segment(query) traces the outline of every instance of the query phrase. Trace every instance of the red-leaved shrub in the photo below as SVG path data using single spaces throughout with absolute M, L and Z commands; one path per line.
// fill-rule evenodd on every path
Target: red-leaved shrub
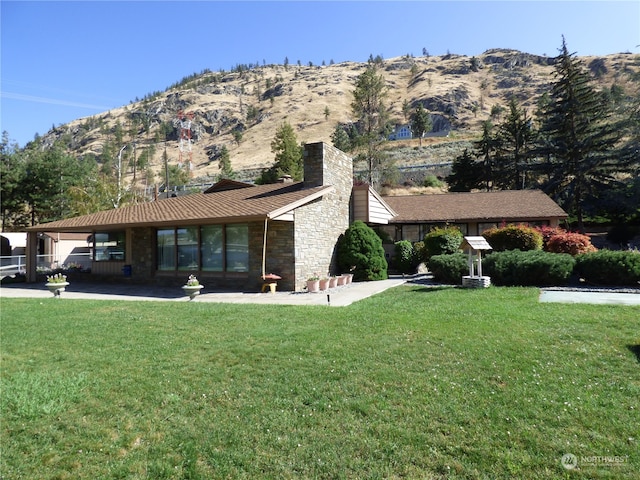
M 566 253 L 575 256 L 579 254 L 588 253 L 597 251 L 596 247 L 593 246 L 589 237 L 580 233 L 570 232 L 566 232 L 564 233 L 556 234 L 549 239 L 546 246 L 546 251 L 554 253 Z
M 548 243 L 551 238 L 556 235 L 561 234 L 567 233 L 567 231 L 560 227 L 553 227 L 545 225 L 546 226 L 538 226 L 534 228 L 542 235 L 543 241 L 543 250 L 548 251 L 547 248 Z

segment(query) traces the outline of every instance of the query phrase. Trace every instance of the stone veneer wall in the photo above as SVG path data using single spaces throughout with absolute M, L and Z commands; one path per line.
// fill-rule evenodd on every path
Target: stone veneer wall
M 276 273 L 283 278 L 277 282 L 279 291 L 300 291 L 306 288 L 306 279 L 316 272 L 321 277 L 330 274 L 340 274 L 336 268 L 336 242 L 349 226 L 350 201 L 353 182 L 353 164 L 350 156 L 330 145 L 321 142 L 305 145 L 304 165 L 305 189 L 320 186 L 334 186 L 334 191 L 314 201 L 295 210 L 295 222 L 269 220 L 267 227 L 266 273 Z M 209 288 L 238 288 L 259 291 L 263 283 L 260 277 L 262 270 L 262 249 L 264 237 L 264 222 L 250 222 L 249 227 L 249 279 L 244 274 L 208 275 L 204 271 L 199 278 Z M 180 282 L 185 279 L 170 275 L 157 277 L 155 270 L 155 230 L 151 228 L 133 228 L 131 232 L 131 256 L 132 274 L 131 281 L 165 283 Z
M 294 263 L 292 255 L 294 248 L 293 222 L 269 220 L 267 227 L 267 246 L 265 260 L 265 274 L 273 273 L 283 277 L 277 281 L 278 290 L 291 291 L 295 289 L 294 278 L 295 278 Z M 255 278 L 249 278 L 248 286 L 257 291 L 261 289 L 263 282 L 260 276 L 262 272 L 262 251 L 264 239 L 264 222 L 260 223 L 250 223 L 249 230 L 249 272 L 258 272 Z
M 147 228 L 141 227 L 130 229 L 130 248 L 129 263 L 132 268 L 132 274 L 130 278 L 132 282 L 148 282 L 154 278 L 155 270 L 154 258 L 155 232 L 154 228 Z
M 315 273 L 321 277 L 331 274 L 339 274 L 336 265 L 336 242 L 349 226 L 350 201 L 353 182 L 353 160 L 343 152 L 328 144 L 320 142 L 305 145 L 304 158 L 304 183 L 307 188 L 330 185 L 334 187 L 334 191 L 311 203 L 296 209 L 294 230 L 295 248 L 295 290 L 303 290 L 306 286 L 306 280 Z

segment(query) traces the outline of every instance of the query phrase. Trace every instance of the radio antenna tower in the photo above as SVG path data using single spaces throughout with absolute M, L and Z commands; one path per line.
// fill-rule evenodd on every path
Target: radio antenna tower
M 179 128 L 179 162 L 182 167 L 185 161 L 187 162 L 187 168 L 190 173 L 192 169 L 192 149 L 191 130 L 191 126 L 194 116 L 193 112 L 185 113 L 181 110 L 177 112 L 177 117 L 173 123 Z

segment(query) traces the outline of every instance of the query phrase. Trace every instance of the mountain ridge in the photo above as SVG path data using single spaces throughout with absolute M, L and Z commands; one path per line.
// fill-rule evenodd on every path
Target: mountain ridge
M 128 168 L 125 176 L 130 183 L 135 176 L 147 184 L 161 183 L 165 150 L 170 164 L 179 164 L 189 169 L 194 180 L 214 181 L 219 173 L 218 156 L 223 147 L 227 148 L 233 170 L 242 178 L 250 181 L 261 169 L 270 167 L 274 160 L 270 145 L 277 129 L 285 122 L 291 123 L 300 143 L 322 141 L 329 143 L 336 124 L 347 124 L 353 121 L 350 105 L 357 77 L 366 69 L 367 62 L 349 62 L 321 66 L 285 65 L 267 65 L 194 75 L 173 87 L 122 107 L 79 119 L 54 128 L 40 138 L 45 148 L 61 139 L 72 154 L 84 157 L 93 156 L 98 161 L 115 160 L 119 151 Z M 424 139 L 420 149 L 418 140 L 389 142 L 388 148 L 410 147 L 413 151 L 396 159 L 399 165 L 409 166 L 442 161 L 442 156 L 432 155 L 431 146 L 456 142 L 466 144 L 480 135 L 481 123 L 501 108 L 506 109 L 510 97 L 514 96 L 522 107 L 533 113 L 540 95 L 549 90 L 554 74 L 554 58 L 525 53 L 515 50 L 498 48 L 488 50 L 477 56 L 454 55 L 412 57 L 407 55 L 379 61 L 379 71 L 384 77 L 388 88 L 387 101 L 394 123 L 400 125 L 409 121 L 403 110 L 411 112 L 420 102 L 431 113 L 438 131 L 430 138 Z M 578 57 L 590 72 L 599 89 L 621 86 L 626 95 L 638 95 L 640 91 L 640 57 L 626 52 L 599 57 Z M 134 173 L 132 158 L 135 154 L 137 165 L 144 156 L 148 157 L 147 164 Z M 461 147 L 444 154 L 451 162 Z

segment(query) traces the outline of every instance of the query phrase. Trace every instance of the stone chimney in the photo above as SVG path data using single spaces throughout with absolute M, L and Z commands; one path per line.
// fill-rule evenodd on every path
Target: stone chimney
M 305 188 L 309 188 L 332 185 L 342 194 L 350 195 L 353 182 L 353 165 L 352 158 L 340 150 L 330 145 L 323 142 L 305 144 L 303 156 L 304 166 L 304 184 Z

